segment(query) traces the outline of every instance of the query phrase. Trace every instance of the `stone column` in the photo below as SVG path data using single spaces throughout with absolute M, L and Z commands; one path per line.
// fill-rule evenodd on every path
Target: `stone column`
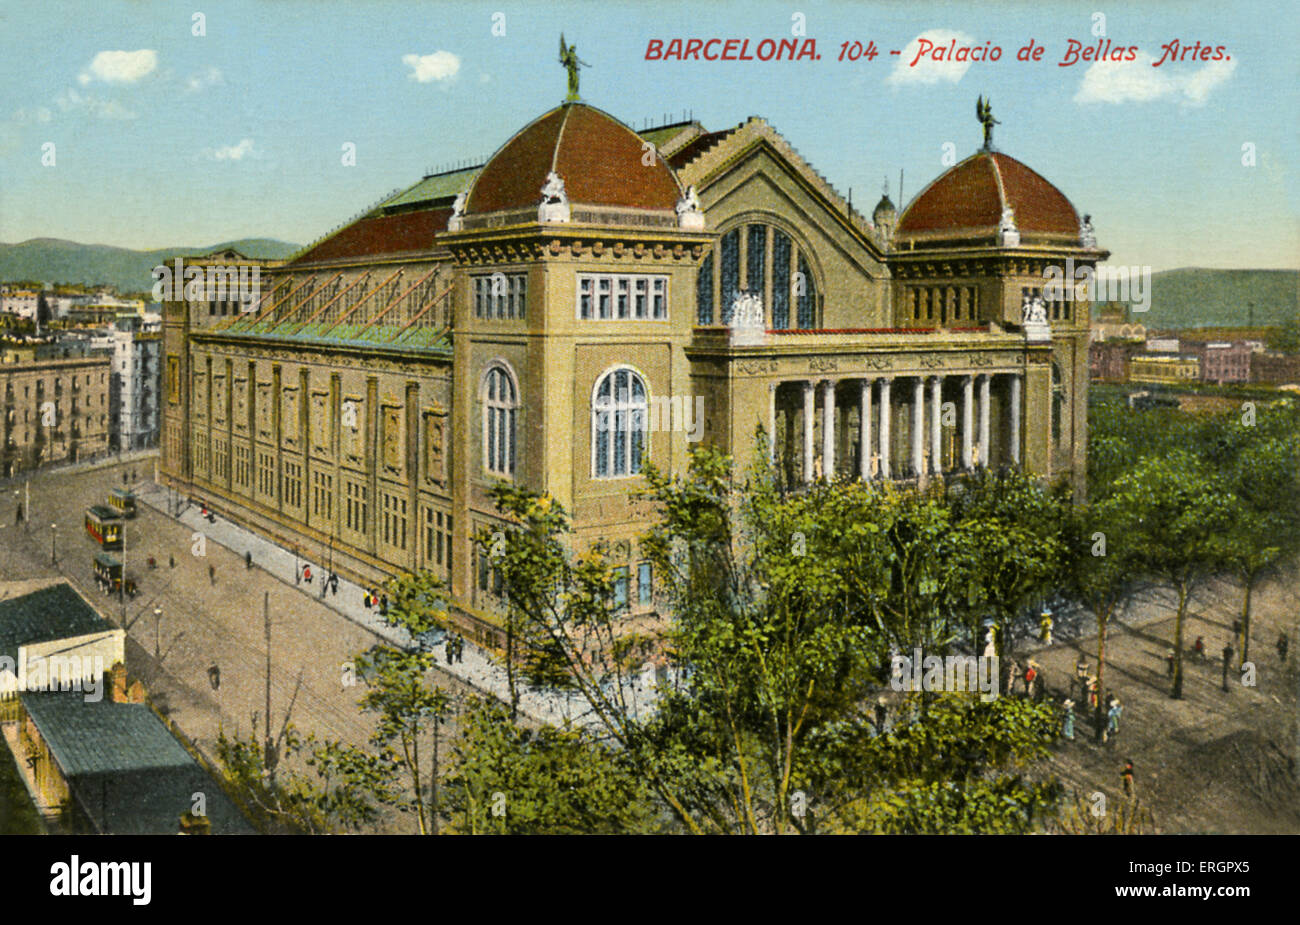
M 888 378 L 882 378 L 880 388 L 879 454 L 880 458 L 880 475 L 882 479 L 889 479 L 891 475 L 890 459 L 891 427 L 890 415 L 891 411 L 891 390 L 892 380 Z
M 912 474 L 916 476 L 922 475 L 924 471 L 924 384 L 923 377 L 917 376 L 914 382 L 912 410 Z
M 1019 465 L 1021 457 L 1020 446 L 1021 408 L 1021 376 L 1017 372 L 1011 375 L 1010 388 L 1010 454 L 1013 464 Z
M 860 414 L 859 418 L 860 428 L 860 468 L 859 476 L 864 482 L 871 478 L 871 402 L 872 379 L 861 379 L 860 384 Z
M 941 433 L 942 401 L 942 376 L 936 376 L 931 379 L 931 473 L 938 474 L 942 472 Z
M 779 383 L 769 383 L 769 426 L 768 430 L 769 446 L 769 464 L 775 464 L 776 456 L 776 397 Z
M 835 381 L 827 379 L 824 383 L 823 414 L 823 475 L 828 482 L 833 480 L 835 472 Z
M 973 439 L 974 417 L 974 376 L 968 375 L 963 378 L 963 416 L 962 439 L 962 467 L 969 472 L 973 467 Z
M 990 375 L 981 373 L 979 385 L 980 389 L 979 408 L 979 465 L 984 468 L 988 468 L 989 460 L 989 427 L 990 405 Z
M 803 422 L 804 428 L 803 465 L 804 479 L 806 483 L 811 483 L 813 479 L 814 453 L 814 424 L 815 402 L 814 383 L 808 379 L 803 382 L 804 396 L 804 405 Z

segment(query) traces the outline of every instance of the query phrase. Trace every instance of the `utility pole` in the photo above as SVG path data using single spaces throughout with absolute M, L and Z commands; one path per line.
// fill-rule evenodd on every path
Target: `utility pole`
M 126 521 L 124 517 L 121 520 L 122 552 L 122 572 L 120 590 L 120 597 L 122 620 L 123 629 L 127 626 L 126 599 L 127 569 L 127 542 Z
M 265 709 L 265 744 L 264 763 L 269 775 L 270 783 L 274 786 L 275 774 L 274 770 L 276 762 L 274 754 L 274 745 L 272 737 L 271 718 L 271 624 L 269 616 L 269 592 L 264 592 L 264 628 L 266 648 Z

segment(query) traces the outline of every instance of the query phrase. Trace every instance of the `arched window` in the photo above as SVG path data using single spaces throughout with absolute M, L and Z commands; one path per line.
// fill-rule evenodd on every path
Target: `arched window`
M 483 408 L 483 450 L 484 468 L 488 473 L 502 477 L 510 477 L 514 475 L 516 456 L 516 417 L 518 405 L 517 392 L 514 379 L 507 367 L 498 363 L 489 367 L 485 373 L 481 390 L 481 397 Z
M 609 371 L 599 380 L 593 393 L 592 418 L 592 473 L 594 478 L 609 478 L 635 475 L 641 472 L 645 453 L 648 407 L 647 389 L 641 376 L 632 369 L 624 367 Z

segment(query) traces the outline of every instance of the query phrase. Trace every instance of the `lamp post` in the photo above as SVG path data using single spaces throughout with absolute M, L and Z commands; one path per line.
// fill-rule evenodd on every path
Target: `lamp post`
M 57 565 L 56 545 L 57 529 L 57 523 L 51 523 L 51 565 Z
M 161 655 L 160 648 L 160 625 L 163 609 L 159 606 L 154 608 L 153 612 L 155 619 L 155 660 L 160 660 Z

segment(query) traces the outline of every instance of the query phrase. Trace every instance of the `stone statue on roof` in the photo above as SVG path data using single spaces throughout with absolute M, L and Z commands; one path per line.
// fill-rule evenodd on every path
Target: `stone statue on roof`
M 456 232 L 463 229 L 463 217 L 466 206 L 467 198 L 467 192 L 461 191 L 455 198 L 452 208 L 452 213 L 448 220 L 448 231 Z
M 566 68 L 568 79 L 568 89 L 566 101 L 576 101 L 580 99 L 579 92 L 579 74 L 578 67 L 583 66 L 591 66 L 586 62 L 581 61 L 576 54 L 576 45 L 566 45 L 562 32 L 560 40 L 559 62 Z
M 686 230 L 704 230 L 704 216 L 700 206 L 696 187 L 693 185 L 689 187 L 675 205 L 679 228 Z
M 564 180 L 554 171 L 549 171 L 541 191 L 542 198 L 539 207 L 539 222 L 566 222 L 570 220 L 570 207 L 565 188 Z
M 976 109 L 977 119 L 983 127 L 984 135 L 983 149 L 992 151 L 992 141 L 993 125 L 1001 123 L 992 116 L 990 101 L 984 99 L 981 94 L 977 99 L 977 105 Z

